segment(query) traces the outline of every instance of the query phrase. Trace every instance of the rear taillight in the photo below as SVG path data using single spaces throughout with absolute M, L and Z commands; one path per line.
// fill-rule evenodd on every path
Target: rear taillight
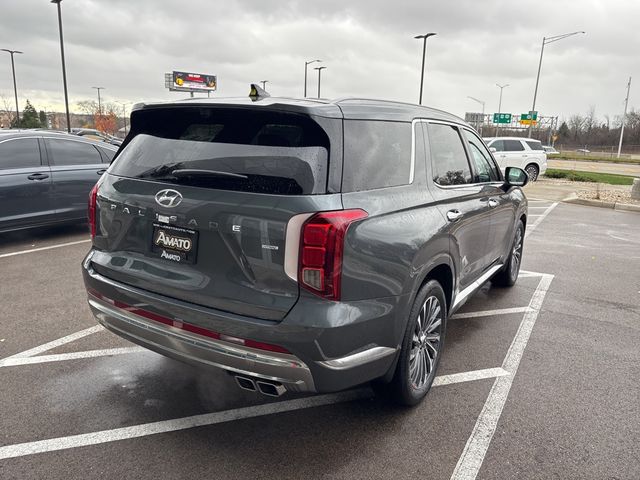
M 91 239 L 95 238 L 96 232 L 96 225 L 97 203 L 98 183 L 92 189 L 89 195 L 88 206 L 88 222 L 90 227 L 91 235 Z
M 340 300 L 341 293 L 340 289 L 344 241 L 348 227 L 352 223 L 368 216 L 365 211 L 358 209 L 315 213 L 302 227 L 300 245 L 298 278 L 301 286 L 310 291 L 325 298 L 333 300 Z

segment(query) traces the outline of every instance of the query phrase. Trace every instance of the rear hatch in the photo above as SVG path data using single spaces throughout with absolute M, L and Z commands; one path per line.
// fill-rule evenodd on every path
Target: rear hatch
M 285 246 L 287 223 L 296 214 L 341 208 L 340 194 L 327 194 L 331 152 L 331 138 L 310 115 L 288 112 L 197 105 L 158 107 L 137 111 L 132 118 L 132 130 L 124 146 L 100 182 L 97 198 L 97 226 L 94 241 L 93 268 L 102 275 L 139 288 L 199 305 L 268 320 L 281 320 L 295 303 L 299 294 L 298 283 L 284 272 L 285 255 L 297 254 L 298 244 Z

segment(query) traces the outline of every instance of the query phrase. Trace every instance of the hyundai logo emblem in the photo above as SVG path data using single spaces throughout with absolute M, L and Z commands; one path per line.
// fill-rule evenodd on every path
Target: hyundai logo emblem
M 175 190 L 171 189 L 164 189 L 157 192 L 155 196 L 155 201 L 160 205 L 164 207 L 171 208 L 178 206 L 181 202 L 183 198 L 181 193 Z

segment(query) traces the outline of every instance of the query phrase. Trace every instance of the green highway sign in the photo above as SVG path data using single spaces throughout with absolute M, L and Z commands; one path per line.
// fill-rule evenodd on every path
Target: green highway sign
M 520 121 L 531 120 L 531 113 L 525 113 L 520 115 Z M 533 112 L 533 120 L 536 121 L 538 112 Z
M 511 123 L 512 119 L 512 115 L 509 113 L 494 113 L 493 116 L 493 123 L 500 124 L 506 124 Z

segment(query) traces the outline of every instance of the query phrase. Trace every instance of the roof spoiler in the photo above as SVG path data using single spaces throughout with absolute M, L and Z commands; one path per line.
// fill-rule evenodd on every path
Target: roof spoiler
M 264 98 L 270 97 L 270 94 L 265 90 L 256 84 L 251 84 L 250 87 L 250 92 L 249 96 L 253 101 L 257 101 Z

